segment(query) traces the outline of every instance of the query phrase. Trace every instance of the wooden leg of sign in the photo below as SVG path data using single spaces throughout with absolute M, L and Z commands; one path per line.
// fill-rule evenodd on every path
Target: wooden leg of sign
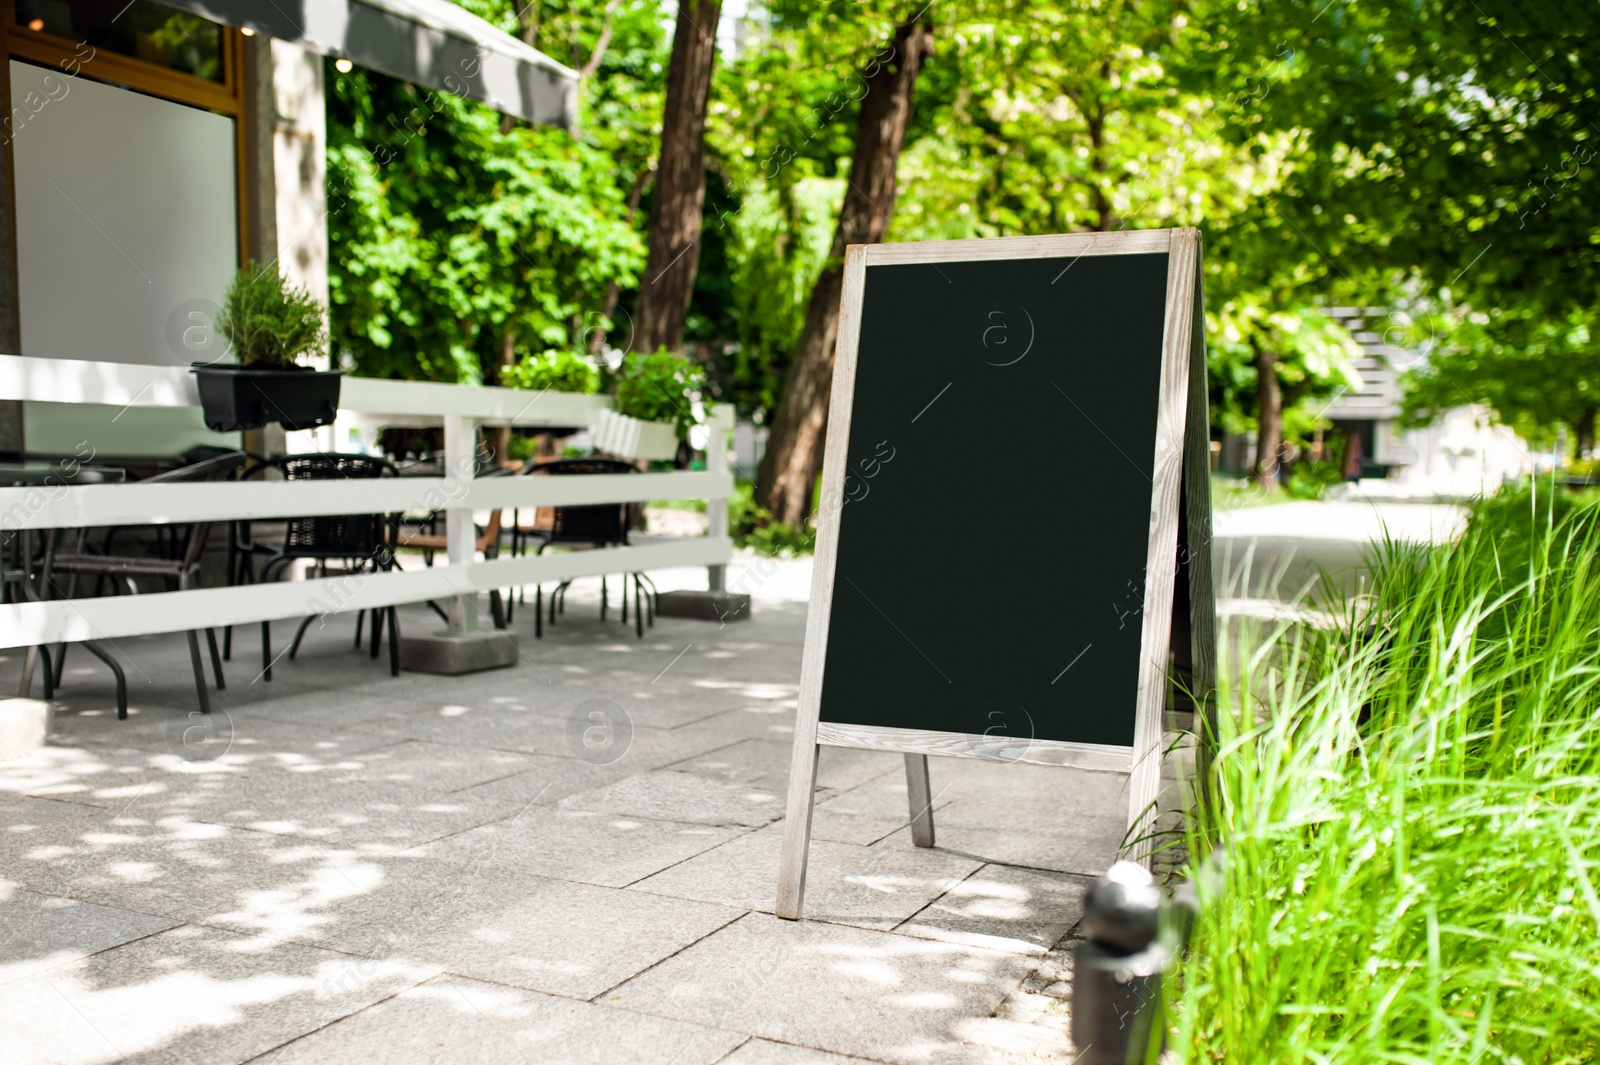
M 805 742 L 805 737 L 797 737 L 791 764 L 789 790 L 785 814 L 779 881 L 775 913 L 781 918 L 797 920 L 802 912 L 812 819 L 819 747 L 814 741 L 815 723 L 810 728 L 812 742 Z
M 1217 646 L 1215 592 L 1212 559 L 1212 507 L 1210 489 L 1209 415 L 1202 285 L 1196 284 L 1193 308 L 1188 405 L 1184 466 L 1187 545 L 1191 646 L 1191 680 L 1195 702 L 1194 727 L 1197 792 L 1203 796 L 1210 784 L 1210 769 L 1216 741 L 1216 699 L 1214 691 Z M 1196 269 L 1198 274 L 1200 258 L 1197 254 Z
M 910 820 L 913 844 L 919 847 L 933 847 L 935 840 L 932 806 L 932 798 L 927 756 L 907 753 L 905 759 L 907 776 Z
M 1179 509 L 1185 471 L 1184 458 L 1191 450 L 1186 444 L 1191 392 L 1192 330 L 1195 324 L 1194 303 L 1199 285 L 1199 238 L 1195 230 L 1172 230 L 1153 473 L 1152 518 L 1149 532 L 1139 681 L 1133 739 L 1127 856 L 1149 868 L 1156 843 L 1155 835 L 1163 756 L 1163 711 L 1168 683 L 1166 659 L 1171 643 L 1171 625 L 1177 569 Z

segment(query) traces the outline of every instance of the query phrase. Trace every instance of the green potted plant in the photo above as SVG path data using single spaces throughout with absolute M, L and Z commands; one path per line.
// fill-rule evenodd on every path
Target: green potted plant
M 501 368 L 498 381 L 502 386 L 534 391 L 549 391 L 578 394 L 594 394 L 600 391 L 600 371 L 593 361 L 582 355 L 564 349 L 552 349 L 541 354 L 525 356 L 519 363 Z
M 342 371 L 321 371 L 296 363 L 303 355 L 324 350 L 327 337 L 324 307 L 304 288 L 290 284 L 279 271 L 251 262 L 236 274 L 224 298 L 216 327 L 228 339 L 237 363 L 194 364 L 206 426 L 216 431 L 229 432 L 277 423 L 290 430 L 314 428 L 334 421 L 337 411 Z
M 499 368 L 498 385 L 541 393 L 547 391 L 570 394 L 589 395 L 599 393 L 601 385 L 601 371 L 592 359 L 568 349 L 549 349 L 541 354 L 525 356 L 520 362 Z M 537 437 L 547 435 L 553 440 L 559 440 L 578 432 L 577 428 L 547 428 L 537 431 L 512 432 L 505 442 L 508 457 L 525 462 L 533 460 L 538 452 Z
M 616 373 L 615 390 L 617 413 L 645 421 L 671 424 L 678 440 L 686 439 L 691 428 L 698 424 L 694 403 L 707 387 L 704 374 L 691 360 L 662 348 L 653 353 L 637 353 L 626 356 Z
M 615 376 L 615 412 L 604 412 L 594 427 L 596 448 L 622 457 L 646 459 L 670 459 L 677 455 L 680 442 L 686 439 L 691 428 L 698 424 L 697 405 L 706 388 L 705 374 L 686 357 L 661 349 L 653 353 L 634 353 L 625 357 Z

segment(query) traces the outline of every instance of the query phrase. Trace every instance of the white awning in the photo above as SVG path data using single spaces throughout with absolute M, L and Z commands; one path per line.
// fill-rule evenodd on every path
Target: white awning
M 443 90 L 490 105 L 501 112 L 538 123 L 570 128 L 575 124 L 577 73 L 447 0 L 161 0 L 166 4 L 233 26 L 250 29 L 417 84 Z

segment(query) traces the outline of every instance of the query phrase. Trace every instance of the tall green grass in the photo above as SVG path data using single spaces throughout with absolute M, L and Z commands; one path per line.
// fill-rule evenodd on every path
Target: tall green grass
M 1190 953 L 1175 982 L 1175 1048 L 1185 1062 L 1274 1063 L 1464 1062 L 1587 1063 L 1600 1059 L 1600 507 L 1550 497 L 1542 486 L 1479 503 L 1459 541 L 1432 549 L 1388 543 L 1379 550 L 1369 595 L 1337 604 L 1345 622 L 1332 631 L 1287 630 L 1244 657 L 1222 685 L 1214 776 L 1188 829 L 1203 905 Z

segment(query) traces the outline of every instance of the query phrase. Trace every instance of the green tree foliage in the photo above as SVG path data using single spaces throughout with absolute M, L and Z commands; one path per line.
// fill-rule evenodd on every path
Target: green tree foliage
M 1320 412 L 1340 389 L 1359 387 L 1361 381 L 1350 366 L 1359 349 L 1343 325 L 1319 309 L 1279 310 L 1269 296 L 1262 294 L 1235 298 L 1213 317 L 1208 333 L 1208 365 L 1215 419 L 1230 434 L 1259 430 L 1259 422 L 1254 410 L 1259 384 L 1255 363 L 1260 350 L 1280 353 L 1273 367 L 1283 390 L 1283 422 L 1287 438 L 1304 439 L 1319 425 Z
M 1255 97 L 1213 98 L 1191 69 L 1208 55 L 1190 42 L 1198 30 L 1190 7 L 1168 0 L 1115 0 L 1109 3 L 990 0 L 934 13 L 936 47 L 919 81 L 917 109 L 899 169 L 900 189 L 888 239 L 923 240 L 1183 225 L 1201 225 L 1207 234 L 1207 293 L 1214 376 L 1230 384 L 1213 392 L 1215 424 L 1239 431 L 1256 427 L 1256 370 L 1248 342 L 1251 337 L 1274 350 L 1285 395 L 1293 399 L 1285 415 L 1290 433 L 1309 426 L 1331 390 L 1347 383 L 1348 336 L 1326 318 L 1317 329 L 1281 328 L 1283 321 L 1311 322 L 1346 281 L 1290 225 L 1263 203 L 1283 170 L 1288 137 L 1261 131 L 1241 141 L 1220 129 Z M 820 270 L 818 243 L 826 240 L 827 223 L 800 207 L 807 184 L 839 175 L 848 161 L 860 70 L 874 55 L 860 9 L 836 20 L 811 19 L 776 4 L 772 33 L 721 72 L 712 126 L 713 165 L 728 172 L 736 208 L 707 217 L 738 235 L 729 252 L 740 328 L 724 376 L 748 382 L 739 397 L 744 410 L 770 409 L 776 397 L 751 388 L 762 373 L 779 380 L 804 307 L 805 277 Z
M 734 402 L 745 417 L 775 408 L 790 349 L 800 331 L 811 286 L 828 251 L 833 223 L 843 191 L 843 179 L 808 177 L 785 183 L 751 182 L 736 212 L 730 215 L 726 248 L 732 342 L 723 356 L 709 361 L 718 398 Z
M 631 288 L 644 261 L 637 206 L 652 163 L 660 105 L 662 31 L 654 4 L 640 0 L 608 9 L 530 4 L 520 24 L 512 0 L 464 0 L 462 6 L 521 37 L 531 27 L 537 47 L 586 71 L 578 135 L 543 127 L 528 128 L 480 105 L 361 70 L 343 74 L 328 66 L 331 338 L 338 357 L 363 375 L 453 381 L 492 380 L 500 367 L 553 347 L 583 349 L 592 333 L 610 327 L 617 287 Z
M 1600 144 L 1600 74 L 1592 60 L 1600 25 L 1600 6 L 1564 0 L 1450 2 L 1446 0 L 1391 0 L 1374 4 L 1309 0 L 1233 0 L 1205 8 L 1204 74 L 1229 90 L 1253 95 L 1223 131 L 1240 144 L 1266 131 L 1292 135 L 1295 159 L 1276 201 L 1314 243 L 1347 269 L 1372 266 L 1419 271 L 1435 285 L 1483 309 L 1513 301 L 1592 305 L 1600 291 L 1600 244 L 1593 239 L 1598 225 L 1583 193 Z
M 734 403 L 744 415 L 762 419 L 775 410 L 793 346 L 798 337 L 813 285 L 824 264 L 845 186 L 844 176 L 854 144 L 855 110 L 865 89 L 862 73 L 881 52 L 890 18 L 873 16 L 859 5 L 834 3 L 823 11 L 791 1 L 767 5 L 770 23 L 750 22 L 734 29 L 744 33 L 740 53 L 717 67 L 708 124 L 708 166 L 714 176 L 705 214 L 705 249 L 689 328 L 717 399 Z M 720 320 L 720 336 L 712 337 L 704 327 Z
M 606 154 L 554 129 L 517 127 L 502 133 L 499 114 L 441 92 L 428 92 L 373 73 L 330 74 L 330 241 L 338 251 L 330 279 L 335 349 L 365 376 L 476 381 L 485 366 L 498 366 L 507 348 L 518 354 L 580 342 L 586 313 L 598 311 L 611 282 L 630 283 L 641 263 L 641 249 Z
M 1600 244 L 1583 189 L 1596 160 L 1596 76 L 1583 51 L 1600 26 L 1593 4 L 1401 0 L 1359 5 L 1347 1 L 980 0 L 933 12 L 935 49 L 920 76 L 889 240 L 928 239 L 1195 224 L 1204 228 L 1214 423 L 1234 431 L 1262 428 L 1262 372 L 1271 373 L 1283 406 L 1273 419 L 1289 439 L 1310 432 L 1333 390 L 1347 383 L 1348 338 L 1318 307 L 1410 299 L 1501 322 L 1561 322 L 1559 334 L 1600 294 Z M 600 336 L 626 349 L 656 150 L 670 24 L 651 0 L 567 5 L 461 0 L 462 5 L 585 72 L 579 136 L 523 128 L 481 108 L 363 74 L 329 75 L 334 347 L 365 373 L 468 381 L 550 348 L 595 350 Z M 699 281 L 685 334 L 714 395 L 757 417 L 772 411 L 843 190 L 863 80 L 899 10 L 890 5 L 774 0 L 729 28 L 739 43 L 718 59 L 708 144 L 709 179 Z M 1527 324 L 1453 332 L 1417 385 L 1416 414 L 1455 394 L 1488 402 L 1509 419 L 1536 417 L 1508 398 L 1558 342 Z M 1556 410 L 1555 392 L 1587 395 L 1592 378 L 1575 348 L 1537 419 L 1579 424 L 1583 410 Z
M 1584 316 L 1600 297 L 1600 233 L 1589 190 L 1600 149 L 1600 76 L 1593 62 L 1593 42 L 1600 37 L 1600 8 L 1592 3 L 1418 0 L 1355 4 L 1344 0 L 1231 0 L 1201 5 L 1189 68 L 1192 78 L 1244 102 L 1217 133 L 1241 147 L 1283 138 L 1290 151 L 1276 191 L 1253 221 L 1281 220 L 1340 278 L 1366 288 L 1369 302 L 1416 292 L 1445 310 L 1427 332 L 1455 334 L 1432 367 L 1414 375 L 1408 409 L 1412 419 L 1429 417 L 1468 400 L 1492 405 L 1505 419 L 1533 423 L 1568 422 L 1586 439 L 1600 367 L 1585 352 Z M 1241 242 L 1241 249 L 1259 256 L 1269 245 L 1258 239 Z
M 1532 435 L 1558 421 L 1572 430 L 1579 455 L 1587 458 L 1594 448 L 1595 419 L 1600 410 L 1600 330 L 1592 312 L 1578 309 L 1561 316 L 1530 315 L 1496 318 L 1473 311 L 1443 336 L 1428 361 L 1405 374 L 1403 405 L 1407 422 L 1424 425 L 1451 408 L 1474 402 L 1492 408 L 1500 419 Z
M 1191 224 L 1216 213 L 1218 197 L 1232 198 L 1226 182 L 1230 154 L 1218 143 L 1197 143 L 1186 133 L 1205 105 L 1201 97 L 1181 94 L 1169 67 L 1168 53 L 1185 24 L 1181 5 L 1168 0 L 1041 3 L 1030 0 L 991 0 L 947 15 L 939 27 L 941 48 L 928 68 L 945 67 L 945 77 L 930 79 L 941 92 L 920 151 L 930 156 L 924 188 L 908 185 L 907 212 L 949 235 L 970 236 L 1065 232 Z M 967 194 L 939 209 L 931 202 L 919 211 L 922 195 L 949 196 L 945 185 Z M 960 160 L 952 172 L 933 160 Z

